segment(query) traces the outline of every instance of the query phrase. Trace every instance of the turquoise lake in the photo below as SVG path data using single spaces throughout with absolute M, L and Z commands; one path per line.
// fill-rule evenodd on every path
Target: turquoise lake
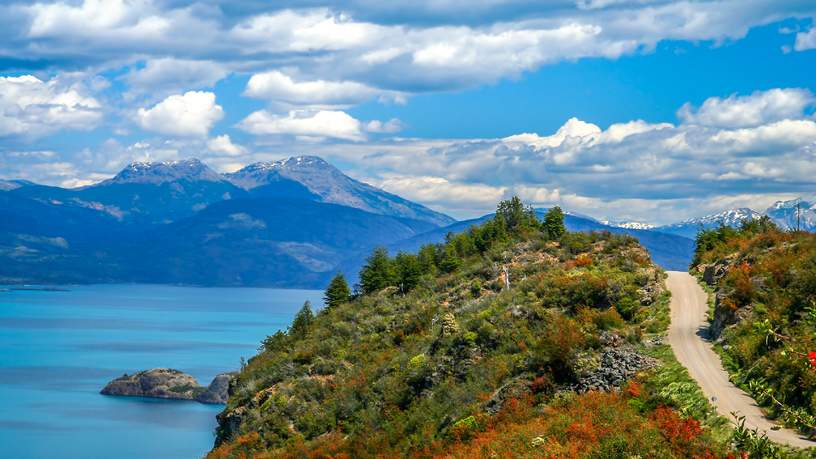
M 167 458 L 199 458 L 212 447 L 215 416 L 223 406 L 188 402 L 102 396 L 98 392 L 108 381 L 125 373 L 158 367 L 172 367 L 192 374 L 205 386 L 217 373 L 239 369 L 241 357 L 248 358 L 255 354 L 262 339 L 277 330 L 286 328 L 304 301 L 321 304 L 321 291 L 248 288 L 195 288 L 149 285 L 68 286 L 68 291 L 38 291 L 16 290 L 0 292 L 0 446 L 0 457 L 20 459 L 38 458 Z

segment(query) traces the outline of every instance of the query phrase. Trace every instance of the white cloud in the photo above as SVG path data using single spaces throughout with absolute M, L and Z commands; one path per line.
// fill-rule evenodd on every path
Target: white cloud
M 588 123 L 573 117 L 568 120 L 555 134 L 548 136 L 540 136 L 535 133 L 526 133 L 510 136 L 503 139 L 507 143 L 520 143 L 532 146 L 538 149 L 557 147 L 561 145 L 566 141 L 572 139 L 579 142 L 593 142 L 598 139 L 601 133 L 601 129 L 596 125 Z
M 713 97 L 706 99 L 700 107 L 696 109 L 687 103 L 677 113 L 678 117 L 685 123 L 719 127 L 749 127 L 780 120 L 801 117 L 805 109 L 813 104 L 816 100 L 810 91 L 803 89 L 781 89 L 777 88 L 765 91 L 758 91 L 746 96 L 732 95 L 726 98 Z
M 641 120 L 629 121 L 631 122 L 613 124 L 608 127 L 606 131 L 604 131 L 601 137 L 601 142 L 610 142 L 608 143 L 620 142 L 632 135 L 641 134 L 651 131 L 656 130 L 671 128 L 674 126 L 669 123 L 663 123 L 651 124 Z
M 291 111 L 285 116 L 276 115 L 262 109 L 251 114 L 240 123 L 240 127 L 248 132 L 258 135 L 289 135 L 300 137 L 321 139 L 330 138 L 354 141 L 361 141 L 365 139 L 360 121 L 342 111 L 320 110 L 315 112 L 307 111 Z
M 43 81 L 31 75 L 25 75 L 18 77 L 0 77 L 0 136 L 13 135 L 34 137 L 44 135 L 62 129 L 90 130 L 95 127 L 101 118 L 101 105 L 95 98 L 83 94 L 82 88 L 77 85 L 66 87 L 56 78 L 48 81 Z
M 809 120 L 784 120 L 756 127 L 722 131 L 715 134 L 710 138 L 712 143 L 728 147 L 731 151 L 736 153 L 753 152 L 771 155 L 783 153 L 789 149 L 810 144 L 816 141 L 816 122 Z
M 445 205 L 453 203 L 459 208 L 481 209 L 493 206 L 505 196 L 507 188 L 478 184 L 454 183 L 442 177 L 426 176 L 403 176 L 393 175 L 379 181 L 379 185 L 386 190 L 404 197 L 422 202 L 432 206 L 439 205 Z
M 154 95 L 158 93 L 174 93 L 184 90 L 210 88 L 227 75 L 227 70 L 223 64 L 207 60 L 203 61 L 170 58 L 148 59 L 143 67 L 133 70 L 124 77 L 133 92 L 142 94 L 147 93 Z
M 144 129 L 164 134 L 176 136 L 206 136 L 213 125 L 223 117 L 223 108 L 216 104 L 215 94 L 211 92 L 189 91 L 182 95 L 171 95 L 150 109 L 139 108 L 137 115 L 139 123 Z
M 228 135 L 225 134 L 208 140 L 207 145 L 208 149 L 213 152 L 223 154 L 229 156 L 237 156 L 245 153 L 245 149 L 241 146 L 233 143 Z
M 233 27 L 230 31 L 230 36 L 246 46 L 265 51 L 291 51 L 298 52 L 342 50 L 368 45 L 388 29 L 374 24 L 356 21 L 344 14 L 335 14 L 325 8 L 307 10 L 289 10 L 257 15 Z
M 385 122 L 377 120 L 369 121 L 366 125 L 365 130 L 372 133 L 394 133 L 398 132 L 404 128 L 403 124 L 398 118 L 393 118 Z
M 591 57 L 612 58 L 653 49 L 661 40 L 720 41 L 742 38 L 751 27 L 791 17 L 814 16 L 816 6 L 767 0 L 690 2 L 600 0 L 562 3 L 511 1 L 464 2 L 431 0 L 412 4 L 409 15 L 405 5 L 389 2 L 358 1 L 318 8 L 278 9 L 271 5 L 258 14 L 232 12 L 209 5 L 145 0 L 85 0 L 81 2 L 38 3 L 23 7 L 7 7 L 0 15 L 19 17 L 8 34 L 8 49 L 20 59 L 70 57 L 72 62 L 113 64 L 141 60 L 159 60 L 171 56 L 180 62 L 221 62 L 233 69 L 252 71 L 286 68 L 286 74 L 299 76 L 283 94 L 296 99 L 304 98 L 298 85 L 316 82 L 359 85 L 384 91 L 417 92 L 466 88 L 518 75 L 553 62 Z M 810 31 L 797 37 L 797 48 L 804 49 L 813 40 Z M 197 84 L 182 89 L 201 87 L 200 74 L 186 77 L 182 68 L 180 78 L 192 78 Z
M 816 48 L 816 27 L 811 27 L 808 31 L 800 32 L 796 34 L 794 49 L 797 51 L 804 51 Z
M 389 190 L 433 205 L 460 217 L 470 217 L 490 211 L 497 200 L 515 194 L 536 205 L 559 204 L 570 210 L 600 217 L 611 215 L 654 223 L 665 223 L 725 208 L 726 204 L 754 207 L 761 211 L 769 196 L 788 196 L 797 193 L 812 193 L 812 178 L 816 173 L 816 120 L 801 118 L 783 119 L 749 127 L 733 128 L 686 124 L 650 123 L 640 120 L 614 124 L 605 129 L 578 119 L 570 119 L 551 135 L 528 133 L 500 139 L 454 141 L 428 146 L 421 142 L 411 149 L 409 141 L 394 141 L 368 145 L 363 151 L 357 146 L 332 146 L 331 154 L 363 164 L 368 178 Z
M 401 94 L 390 91 L 384 91 L 359 83 L 351 81 L 327 81 L 323 80 L 301 81 L 295 81 L 289 76 L 279 71 L 271 71 L 253 75 L 249 80 L 244 95 L 251 97 L 268 100 L 277 103 L 284 103 L 299 106 L 342 107 L 360 103 L 377 97 L 401 100 Z

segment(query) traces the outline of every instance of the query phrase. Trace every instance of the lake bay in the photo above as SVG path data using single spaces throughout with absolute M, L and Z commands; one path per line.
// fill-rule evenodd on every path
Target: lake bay
M 212 447 L 215 418 L 222 405 L 205 405 L 190 401 L 172 401 L 102 396 L 98 392 L 108 381 L 120 375 L 157 367 L 175 368 L 195 376 L 202 385 L 207 385 L 217 373 L 239 369 L 241 357 L 248 358 L 255 354 L 262 339 L 277 330 L 286 328 L 305 300 L 321 305 L 321 291 L 250 288 L 201 288 L 152 285 L 93 285 L 68 287 L 67 291 L 13 290 L 0 292 L 0 433 L 1 456 L 21 459 L 60 458 L 199 458 Z

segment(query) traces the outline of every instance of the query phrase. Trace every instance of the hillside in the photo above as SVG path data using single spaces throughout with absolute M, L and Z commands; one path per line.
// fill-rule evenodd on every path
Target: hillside
M 691 262 L 694 249 L 694 240 L 685 237 L 653 230 L 605 225 L 588 217 L 566 214 L 564 220 L 567 229 L 571 231 L 606 231 L 616 234 L 625 234 L 635 237 L 649 252 L 650 256 L 655 263 L 667 270 L 686 270 Z M 412 252 L 418 250 L 423 244 L 443 242 L 448 233 L 458 234 L 465 231 L 472 226 L 481 224 L 492 218 L 493 213 L 479 218 L 457 222 L 443 228 L 436 228 L 408 239 L 396 242 L 388 246 L 389 251 L 393 252 L 404 251 Z M 541 219 L 545 213 L 546 209 L 536 209 L 536 215 Z
M 276 457 L 726 457 L 726 444 L 712 429 L 709 406 L 655 337 L 665 329 L 668 319 L 662 272 L 633 237 L 605 233 L 565 233 L 555 213 L 540 224 L 531 212 L 503 203 L 496 217 L 439 245 L 425 245 L 416 256 L 404 255 L 391 259 L 375 251 L 361 273 L 363 295 L 337 302 L 313 315 L 306 305 L 287 332 L 268 336 L 258 355 L 249 360 L 231 386 L 228 404 L 220 415 L 216 446 L 209 458 Z
M 810 433 L 816 424 L 816 336 L 816 235 L 803 232 L 784 232 L 766 218 L 736 229 L 724 228 L 703 232 L 698 239 L 699 246 L 692 271 L 700 276 L 715 292 L 710 333 L 716 340 L 724 363 L 735 382 L 752 394 L 773 417 L 778 417 L 790 425 Z

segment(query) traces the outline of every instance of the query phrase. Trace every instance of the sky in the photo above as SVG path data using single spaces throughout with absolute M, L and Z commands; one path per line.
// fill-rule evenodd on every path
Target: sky
M 560 205 L 570 211 L 602 218 L 663 224 L 742 206 L 763 210 L 775 201 L 816 194 L 816 1 L 760 0 L 675 1 L 659 0 L 413 0 L 409 2 L 292 0 L 99 0 L 11 2 L 0 4 L 0 177 L 76 188 L 106 179 L 132 161 L 163 161 L 197 157 L 220 172 L 234 171 L 250 163 L 306 154 L 321 156 L 351 176 L 459 218 L 477 217 L 495 208 L 496 203 L 515 194 L 534 206 Z

